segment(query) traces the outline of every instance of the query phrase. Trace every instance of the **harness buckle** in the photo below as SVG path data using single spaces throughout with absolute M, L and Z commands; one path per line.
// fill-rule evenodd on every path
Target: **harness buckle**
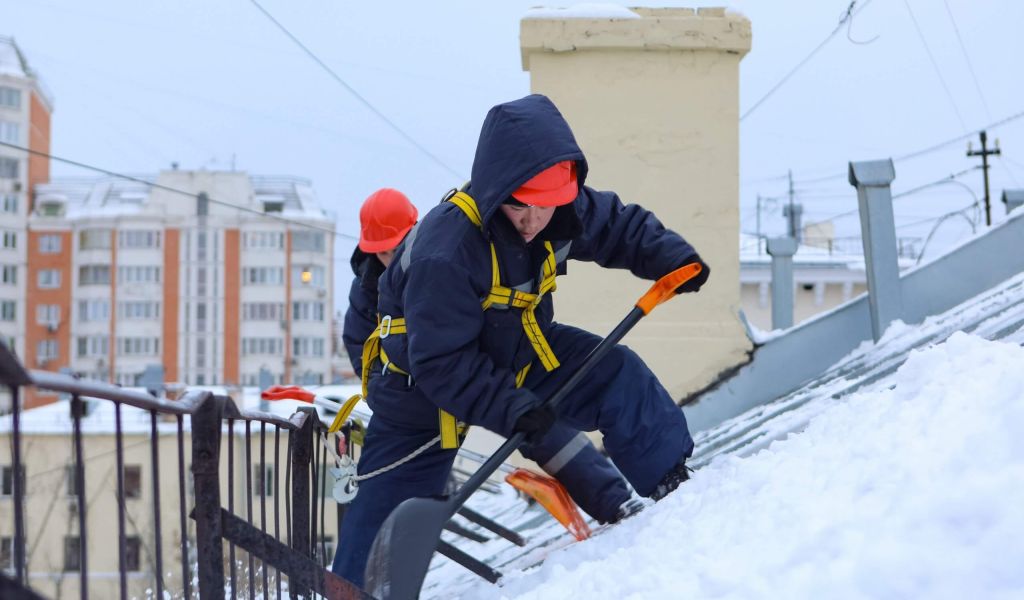
M 384 315 L 381 319 L 379 327 L 380 327 L 379 339 L 383 340 L 389 336 L 391 328 L 392 323 L 392 319 L 391 315 Z

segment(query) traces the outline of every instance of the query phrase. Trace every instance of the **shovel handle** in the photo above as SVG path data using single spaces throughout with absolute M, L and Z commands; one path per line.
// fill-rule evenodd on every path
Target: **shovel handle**
M 584 359 L 576 371 L 546 400 L 546 404 L 554 409 L 607 353 L 622 340 L 625 335 L 645 316 L 656 306 L 674 296 L 676 288 L 701 272 L 700 263 L 691 263 L 659 279 L 626 316 Z M 504 442 L 492 455 L 463 485 L 450 500 L 452 514 L 467 501 L 469 497 L 525 440 L 525 433 L 518 432 Z
M 648 291 L 637 301 L 636 306 L 647 316 L 655 307 L 676 295 L 676 290 L 683 284 L 699 274 L 703 270 L 699 262 L 693 262 L 673 271 L 656 281 Z

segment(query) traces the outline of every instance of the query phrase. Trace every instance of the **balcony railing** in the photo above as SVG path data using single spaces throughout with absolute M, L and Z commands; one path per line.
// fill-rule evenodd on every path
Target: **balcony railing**
M 39 598 L 37 587 L 57 581 L 55 596 L 142 598 L 309 597 L 366 598 L 364 593 L 326 569 L 332 556 L 325 541 L 336 533 L 326 526 L 327 453 L 318 440 L 327 427 L 310 406 L 286 417 L 240 409 L 230 397 L 194 390 L 175 402 L 101 383 L 43 371 L 27 372 L 9 350 L 0 343 L 0 384 L 10 391 L 10 414 L 0 417 L 0 436 L 9 438 L 0 447 L 0 464 L 6 464 L 0 513 L 0 532 L 6 541 L 0 581 L 0 598 Z M 18 398 L 32 388 L 65 394 L 68 399 L 46 407 L 46 422 L 28 427 Z M 67 484 L 59 482 L 66 466 L 39 463 L 53 443 L 68 466 Z M 132 464 L 130 487 L 126 494 L 125 465 L 128 455 L 150 475 L 138 486 L 137 470 Z M 54 543 L 55 509 L 68 513 L 62 544 Z M 103 564 L 112 552 L 94 553 L 116 547 L 116 570 Z M 52 565 L 55 548 L 62 548 L 64 563 L 60 568 Z M 99 443 L 86 444 L 97 436 L 108 436 Z M 63 510 L 53 498 L 67 498 Z M 113 497 L 110 511 L 102 505 Z M 49 436 L 38 436 L 40 425 Z

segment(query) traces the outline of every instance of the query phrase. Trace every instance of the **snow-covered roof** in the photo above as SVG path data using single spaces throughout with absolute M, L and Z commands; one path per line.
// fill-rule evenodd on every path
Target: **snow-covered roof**
M 53 95 L 36 73 L 32 69 L 13 38 L 0 35 L 0 74 L 30 80 L 34 85 L 39 94 L 51 109 L 53 105 Z
M 643 17 L 628 8 L 618 5 L 607 3 L 579 3 L 571 6 L 562 8 L 548 7 L 535 7 L 530 9 L 524 14 L 523 19 L 639 19 Z
M 496 495 L 478 494 L 482 506 L 521 528 L 531 542 L 520 550 L 494 540 L 481 544 L 444 536 L 472 555 L 485 558 L 505 573 L 500 586 L 485 584 L 444 558 L 435 558 L 424 588 L 424 597 L 522 598 L 611 597 L 659 598 L 692 597 L 758 598 L 863 597 L 1016 597 L 1024 592 L 1019 566 L 1024 560 L 1024 519 L 1019 507 L 1024 505 L 1024 370 L 1024 273 L 918 325 L 892 324 L 878 343 L 864 343 L 815 380 L 792 393 L 695 435 L 694 478 L 660 503 L 585 542 L 571 543 L 558 524 Z
M 849 250 L 850 244 L 836 244 L 832 248 L 814 243 L 800 243 L 793 257 L 794 268 L 837 269 L 865 272 L 865 263 L 863 253 Z M 740 255 L 741 269 L 769 269 L 772 258 L 766 248 L 766 238 L 744 233 L 740 233 Z M 915 260 L 905 256 L 898 256 L 899 270 L 911 268 L 915 265 Z
M 0 36 L 0 74 L 16 76 L 17 77 L 31 77 L 32 73 L 26 61 L 12 38 Z
M 152 197 L 154 185 L 160 185 L 160 175 L 150 174 L 131 174 L 130 179 L 109 176 L 89 177 L 67 177 L 53 178 L 50 182 L 37 185 L 35 189 L 40 202 L 58 201 L 66 203 L 65 218 L 108 217 L 135 215 L 144 212 Z M 255 210 L 263 210 L 264 201 L 275 201 L 283 204 L 283 212 L 274 214 L 287 218 L 300 218 L 334 221 L 319 204 L 309 180 L 297 177 L 252 175 L 247 177 L 251 186 L 251 196 L 244 199 L 211 197 L 211 200 L 222 203 L 239 204 Z M 218 173 L 197 171 L 194 173 L 214 176 Z M 188 172 L 168 172 L 175 174 Z

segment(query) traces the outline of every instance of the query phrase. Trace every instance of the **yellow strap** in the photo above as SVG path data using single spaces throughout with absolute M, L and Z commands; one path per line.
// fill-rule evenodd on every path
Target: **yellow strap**
M 442 449 L 454 449 L 459 447 L 459 429 L 457 421 L 453 415 L 439 408 L 439 423 Z
M 545 369 L 549 371 L 561 366 L 535 318 L 535 310 L 542 300 L 544 294 L 554 291 L 556 287 L 556 268 L 557 262 L 551 241 L 545 241 L 544 246 L 548 254 L 542 266 L 542 275 L 537 294 L 523 292 L 501 285 L 498 259 L 494 243 L 490 244 L 492 271 L 492 287 L 482 304 L 482 309 L 487 310 L 495 304 L 503 304 L 511 307 L 523 309 L 522 318 L 523 327 L 531 344 Z M 475 225 L 482 227 L 481 214 L 473 198 L 463 192 L 458 192 L 449 201 L 458 206 Z
M 355 394 L 345 401 L 328 429 L 328 433 L 334 433 L 341 429 L 341 428 L 352 412 L 355 406 L 363 396 L 360 394 Z
M 405 318 L 395 318 L 387 315 L 378 321 L 378 325 L 363 344 L 362 361 L 362 394 L 365 398 L 368 393 L 368 383 L 370 370 L 375 360 L 384 354 L 380 342 L 381 338 L 396 334 L 403 334 L 408 333 Z M 387 363 L 392 370 L 396 370 L 407 375 L 405 372 Z
M 542 300 L 544 294 L 555 290 L 556 262 L 553 246 L 546 240 L 544 244 L 548 254 L 542 268 L 542 278 L 536 294 L 519 291 L 501 285 L 498 259 L 494 243 L 490 244 L 492 271 L 492 287 L 482 304 L 482 309 L 486 310 L 496 303 L 522 309 L 522 323 L 527 336 L 545 369 L 550 371 L 560 366 L 536 319 L 535 310 Z M 390 370 L 407 375 L 409 374 L 389 362 L 379 340 L 383 322 L 366 341 L 363 352 L 363 393 L 366 394 L 369 369 L 376 358 L 381 357 Z M 454 449 L 459 447 L 459 438 L 466 426 L 458 422 L 454 416 L 439 408 L 439 425 L 441 437 L 441 448 Z M 482 216 L 473 198 L 463 192 L 458 192 L 448 200 L 458 207 L 475 226 L 482 227 Z M 400 318 L 391 318 L 390 333 L 406 333 L 405 320 Z M 532 362 L 516 373 L 516 388 L 521 387 L 531 366 Z
M 532 363 L 529 363 L 519 371 L 516 375 L 515 384 L 516 382 L 516 388 L 520 388 L 524 383 L 527 375 L 531 367 Z
M 482 216 L 473 198 L 463 192 L 457 192 L 449 201 L 457 206 L 463 211 L 473 224 L 478 227 L 482 227 Z

